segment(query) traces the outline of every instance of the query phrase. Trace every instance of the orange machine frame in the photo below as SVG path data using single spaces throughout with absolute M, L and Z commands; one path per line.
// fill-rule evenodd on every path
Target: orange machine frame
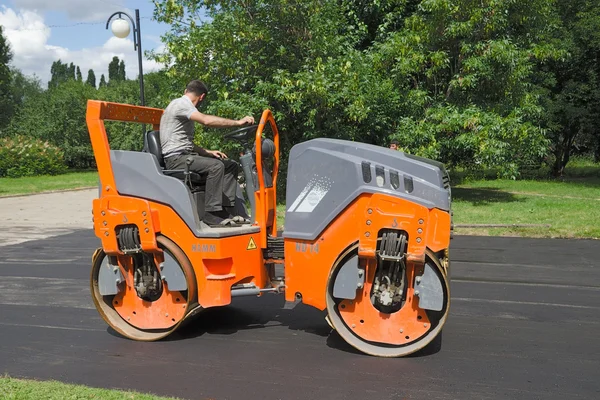
M 276 191 L 279 162 L 279 133 L 270 109 L 263 112 L 255 136 L 255 149 L 258 186 L 255 190 L 255 220 L 250 229 L 231 228 L 231 233 L 219 238 L 196 235 L 179 215 L 168 205 L 140 197 L 120 195 L 117 188 L 104 120 L 149 124 L 158 131 L 163 110 L 94 100 L 89 100 L 86 118 L 100 179 L 99 197 L 93 200 L 93 217 L 95 234 L 101 239 L 103 252 L 117 262 L 109 264 L 116 275 L 120 270 L 128 290 L 118 293 L 111 304 L 122 319 L 129 321 L 140 329 L 172 329 L 196 309 L 231 304 L 232 287 L 243 284 L 253 284 L 252 295 L 256 288 L 271 291 L 285 291 L 285 301 L 298 301 L 330 313 L 338 312 L 353 333 L 339 332 L 350 343 L 356 335 L 367 341 L 378 342 L 399 346 L 405 345 L 415 338 L 437 333 L 427 315 L 418 305 L 419 299 L 412 280 L 423 273 L 427 256 L 436 265 L 449 298 L 447 266 L 451 219 L 447 211 L 423 206 L 400 197 L 383 193 L 364 193 L 359 195 L 312 240 L 277 238 Z M 186 276 L 188 292 L 187 304 L 182 304 L 181 293 L 174 289 L 153 303 L 151 307 L 135 295 L 130 257 L 120 249 L 116 234 L 123 225 L 135 225 L 139 231 L 139 247 L 159 264 L 167 251 L 175 255 Z M 385 229 L 404 231 L 407 235 L 407 300 L 402 309 L 393 316 L 377 311 L 369 300 L 375 274 L 379 233 Z M 334 271 L 350 253 L 356 253 L 365 272 L 364 286 L 357 286 L 357 297 L 353 300 L 343 300 L 333 308 L 329 291 Z M 272 187 L 265 187 L 263 174 L 262 135 L 267 122 L 272 127 L 275 148 Z M 283 263 L 285 268 L 284 285 L 273 287 L 274 263 Z M 283 255 L 265 259 L 270 238 L 279 244 L 283 241 Z M 446 310 L 439 327 L 443 326 L 447 314 Z M 97 259 L 98 251 L 94 257 L 94 265 L 98 267 Z M 95 297 L 96 307 L 101 307 Z

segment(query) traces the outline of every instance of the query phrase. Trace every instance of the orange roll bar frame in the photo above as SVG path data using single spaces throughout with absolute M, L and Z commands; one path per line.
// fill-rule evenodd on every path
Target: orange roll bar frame
M 86 121 L 88 126 L 92 148 L 95 156 L 100 181 L 103 189 L 100 193 L 116 194 L 116 185 L 110 159 L 110 148 L 104 122 L 104 120 L 108 120 L 124 122 L 133 122 L 151 124 L 156 131 L 159 128 L 160 120 L 163 113 L 162 109 L 137 106 L 94 100 L 88 100 L 87 104 Z
M 261 240 L 261 248 L 266 248 L 267 244 L 267 233 L 273 236 L 277 236 L 277 220 L 276 215 L 277 199 L 276 192 L 279 163 L 279 134 L 272 112 L 267 109 L 263 111 L 256 134 L 255 140 L 256 146 L 256 164 L 259 187 L 255 193 L 256 205 L 256 221 L 260 227 L 264 227 L 260 234 Z M 273 184 L 272 188 L 265 188 L 262 164 L 262 133 L 267 121 L 270 125 L 274 136 L 273 140 L 275 147 L 275 163 L 273 169 Z M 269 212 L 272 212 L 274 217 L 269 232 L 267 232 Z

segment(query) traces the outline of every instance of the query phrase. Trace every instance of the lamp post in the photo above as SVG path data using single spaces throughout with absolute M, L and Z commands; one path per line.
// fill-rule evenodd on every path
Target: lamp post
M 135 9 L 136 23 L 127 13 L 120 11 L 116 12 L 109 17 L 106 24 L 106 29 L 108 29 L 110 21 L 114 16 L 118 15 L 111 25 L 111 29 L 114 35 L 119 38 L 124 38 L 128 36 L 130 32 L 130 27 L 128 22 L 120 16 L 124 15 L 130 20 L 133 27 L 134 48 L 138 53 L 139 74 L 140 86 L 140 98 L 141 106 L 145 106 L 144 89 L 142 63 L 141 43 L 139 9 Z

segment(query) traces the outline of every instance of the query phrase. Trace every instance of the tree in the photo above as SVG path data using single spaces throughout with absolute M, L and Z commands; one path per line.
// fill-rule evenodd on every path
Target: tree
M 554 3 L 543 0 L 529 1 L 417 0 L 367 2 L 359 0 L 327 1 L 252 0 L 241 2 L 219 1 L 164 0 L 156 2 L 155 17 L 173 28 L 163 37 L 166 47 L 165 54 L 153 54 L 154 59 L 165 64 L 170 75 L 182 86 L 191 76 L 206 80 L 210 89 L 208 111 L 235 118 L 251 111 L 258 114 L 266 106 L 273 110 L 280 126 L 286 133 L 282 143 L 284 151 L 298 141 L 325 136 L 384 145 L 392 137 L 401 139 L 404 151 L 442 160 L 452 167 L 499 168 L 504 176 L 517 176 L 520 166 L 539 163 L 546 154 L 548 143 L 540 125 L 542 112 L 538 99 L 539 87 L 533 84 L 536 65 L 560 57 L 560 50 L 550 41 L 557 19 Z M 209 19 L 200 26 L 193 17 L 203 10 Z
M 99 84 L 99 87 L 103 87 L 107 86 L 107 85 L 104 74 L 102 74 L 101 77 Z
M 118 81 L 110 85 L 103 84 L 97 89 L 91 85 L 69 80 L 50 90 L 35 92 L 34 82 L 25 81 L 23 87 L 28 89 L 20 96 L 23 104 L 22 110 L 12 121 L 9 128 L 9 135 L 24 135 L 46 141 L 60 148 L 64 153 L 65 161 L 70 168 L 87 168 L 93 166 L 94 160 L 86 124 L 81 122 L 85 120 L 87 100 L 92 99 L 131 104 L 136 104 L 139 96 L 139 87 L 135 81 Z M 111 148 L 127 150 L 143 150 L 143 140 L 139 124 L 105 121 Z M 148 74 L 146 90 L 149 99 L 148 106 L 164 108 L 171 99 L 169 95 L 170 83 L 163 72 Z
M 119 58 L 116 56 L 114 56 L 108 67 L 108 78 L 109 82 L 114 82 L 119 80 Z
M 20 70 L 13 68 L 12 73 L 11 100 L 16 114 L 20 113 L 24 104 L 30 101 L 35 101 L 43 92 L 40 79 L 35 76 L 25 76 Z
M 68 68 L 67 73 L 67 80 L 75 80 L 76 78 L 76 69 L 75 65 L 71 62 Z
M 12 79 L 12 75 L 10 67 L 10 63 L 12 59 L 12 53 L 9 45 L 4 35 L 2 26 L 0 26 L 0 132 L 7 126 L 14 112 L 14 106 L 11 100 L 12 100 L 10 96 Z
M 75 80 L 75 69 L 72 62 L 71 65 L 64 63 L 60 59 L 52 63 L 51 70 L 51 78 L 48 84 L 48 89 L 57 87 L 61 84 L 69 80 Z
M 119 66 L 119 79 L 124 81 L 126 78 L 125 65 L 124 60 L 121 60 Z
M 389 33 L 378 47 L 378 58 L 375 64 L 383 74 L 389 67 L 396 86 L 405 90 L 407 99 L 414 99 L 415 113 L 401 117 L 396 136 L 412 151 L 438 157 L 453 166 L 500 168 L 504 176 L 517 176 L 519 168 L 524 165 L 539 165 L 547 151 L 548 144 L 544 130 L 540 127 L 543 111 L 538 99 L 539 87 L 534 84 L 536 65 L 558 59 L 565 54 L 550 39 L 556 31 L 558 17 L 553 4 L 544 0 L 536 0 L 528 2 L 490 0 L 476 3 L 470 0 L 421 2 L 420 10 L 408 18 L 402 30 Z M 418 141 L 409 139 L 416 136 Z
M 87 84 L 95 88 L 96 88 L 96 78 L 93 69 L 90 69 L 88 72 L 86 83 Z
M 33 98 L 29 98 L 24 102 L 22 110 L 11 122 L 10 130 L 12 135 L 25 135 L 46 141 L 60 148 L 64 153 L 64 158 L 67 165 L 72 168 L 86 168 L 91 166 L 93 162 L 93 156 L 90 144 L 89 133 L 85 122 L 85 117 L 87 100 L 93 97 L 96 91 L 88 85 L 82 84 L 71 79 Z
M 118 57 L 114 56 L 108 67 L 109 79 L 109 83 L 111 82 L 115 83 L 120 81 L 124 81 L 126 79 L 125 70 L 125 65 L 123 60 L 120 61 Z
M 598 62 L 600 54 L 600 7 L 595 0 L 573 0 L 568 2 L 558 2 L 557 7 L 560 13 L 561 29 L 554 38 L 568 53 L 567 57 L 540 66 L 538 75 L 540 83 L 545 89 L 542 96 L 547 114 L 547 118 L 544 122 L 552 141 L 552 174 L 557 177 L 562 175 L 574 151 L 594 154 L 596 161 L 600 161 L 600 89 L 600 70 Z
M 82 82 L 82 75 L 80 69 L 79 65 L 78 67 L 77 65 L 76 72 L 76 79 L 78 82 Z

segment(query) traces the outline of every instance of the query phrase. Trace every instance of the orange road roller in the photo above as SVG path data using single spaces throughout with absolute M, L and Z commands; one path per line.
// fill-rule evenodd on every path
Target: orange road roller
M 125 338 L 142 341 L 157 341 L 174 332 L 184 321 L 210 307 L 228 306 L 234 297 L 282 294 L 290 308 L 301 302 L 324 311 L 327 323 L 349 344 L 365 354 L 383 357 L 401 357 L 422 349 L 440 335 L 448 315 L 450 299 L 449 272 L 449 247 L 452 231 L 450 178 L 443 164 L 390 149 L 357 142 L 320 138 L 297 144 L 289 151 L 284 230 L 278 230 L 276 186 L 280 161 L 278 128 L 270 110 L 264 110 L 259 123 L 224 134 L 227 139 L 238 141 L 245 150 L 240 155 L 237 205 L 250 218 L 229 226 L 210 226 L 203 223 L 205 178 L 186 169 L 169 171 L 165 166 L 158 137 L 162 109 L 91 100 L 87 103 L 87 123 L 99 175 L 99 196 L 93 200 L 93 227 L 102 245 L 94 252 L 90 288 L 95 306 L 106 323 Z M 146 124 L 143 151 L 111 150 L 104 122 L 108 120 Z

